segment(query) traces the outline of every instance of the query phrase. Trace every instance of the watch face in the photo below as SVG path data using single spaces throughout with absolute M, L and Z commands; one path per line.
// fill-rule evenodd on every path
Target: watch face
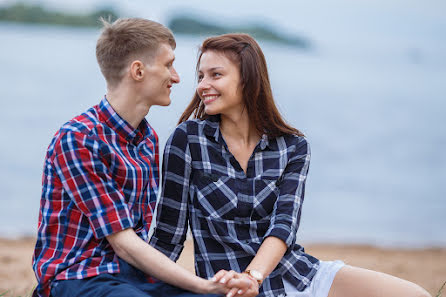
M 263 276 L 260 272 L 255 270 L 251 270 L 250 273 L 255 279 L 259 280 L 263 280 Z

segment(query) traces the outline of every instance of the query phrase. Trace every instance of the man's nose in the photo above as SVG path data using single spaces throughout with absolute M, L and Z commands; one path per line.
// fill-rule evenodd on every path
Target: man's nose
M 177 72 L 175 68 L 172 68 L 171 75 L 171 79 L 173 83 L 178 83 L 180 82 L 180 78 L 178 73 Z

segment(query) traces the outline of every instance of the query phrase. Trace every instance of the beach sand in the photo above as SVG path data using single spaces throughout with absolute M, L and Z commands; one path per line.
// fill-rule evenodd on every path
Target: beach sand
M 434 296 L 446 280 L 446 248 L 416 249 L 386 249 L 367 246 L 351 245 L 313 244 L 306 247 L 307 252 L 323 260 L 341 259 L 348 264 L 384 272 L 409 280 L 421 285 Z M 36 283 L 31 266 L 31 261 L 35 240 L 34 238 L 24 238 L 22 239 L 0 239 L 0 296 L 29 296 Z M 191 241 L 187 241 L 185 249 L 179 261 L 180 264 L 193 271 L 193 249 Z M 446 290 L 442 296 L 446 296 Z M 8 291 L 5 295 L 1 294 Z

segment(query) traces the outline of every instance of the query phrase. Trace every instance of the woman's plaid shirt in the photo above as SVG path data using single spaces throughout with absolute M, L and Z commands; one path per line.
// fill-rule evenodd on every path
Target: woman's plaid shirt
M 229 150 L 219 130 L 219 116 L 214 116 L 203 121 L 193 120 L 180 124 L 166 144 L 163 161 L 163 181 L 162 192 L 157 211 L 157 223 L 151 244 L 173 260 L 177 260 L 182 250 L 189 223 L 193 234 L 195 250 L 196 271 L 199 276 L 209 278 L 221 269 L 242 272 L 248 266 L 266 237 L 273 236 L 280 238 L 287 244 L 288 250 L 276 268 L 263 282 L 259 296 L 284 296 L 283 278 L 295 285 L 298 290 L 305 290 L 319 267 L 319 260 L 305 253 L 303 247 L 295 243 L 296 235 L 300 220 L 306 176 L 308 171 L 310 156 L 308 144 L 303 137 L 288 135 L 271 139 L 263 136 L 248 162 L 246 175 Z
M 158 139 L 156 133 L 144 119 L 136 130 L 115 112 L 105 97 L 98 105 L 65 124 L 55 135 L 48 149 L 44 165 L 43 184 L 38 227 L 38 236 L 33 259 L 33 266 L 38 282 L 34 296 L 49 296 L 51 282 L 55 280 L 80 279 L 95 276 L 102 273 L 119 273 L 118 259 L 105 237 L 127 228 L 133 228 L 142 239 L 148 240 L 148 233 L 157 196 L 159 176 L 159 166 Z

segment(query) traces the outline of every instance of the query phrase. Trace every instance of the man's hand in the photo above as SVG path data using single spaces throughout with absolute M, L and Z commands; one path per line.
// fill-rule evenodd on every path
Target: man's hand
M 226 297 L 256 297 L 259 293 L 259 287 L 257 282 L 245 274 L 236 272 L 231 270 L 231 271 L 220 270 L 213 278 L 212 280 L 217 283 L 224 284 L 229 291 L 227 292 Z

